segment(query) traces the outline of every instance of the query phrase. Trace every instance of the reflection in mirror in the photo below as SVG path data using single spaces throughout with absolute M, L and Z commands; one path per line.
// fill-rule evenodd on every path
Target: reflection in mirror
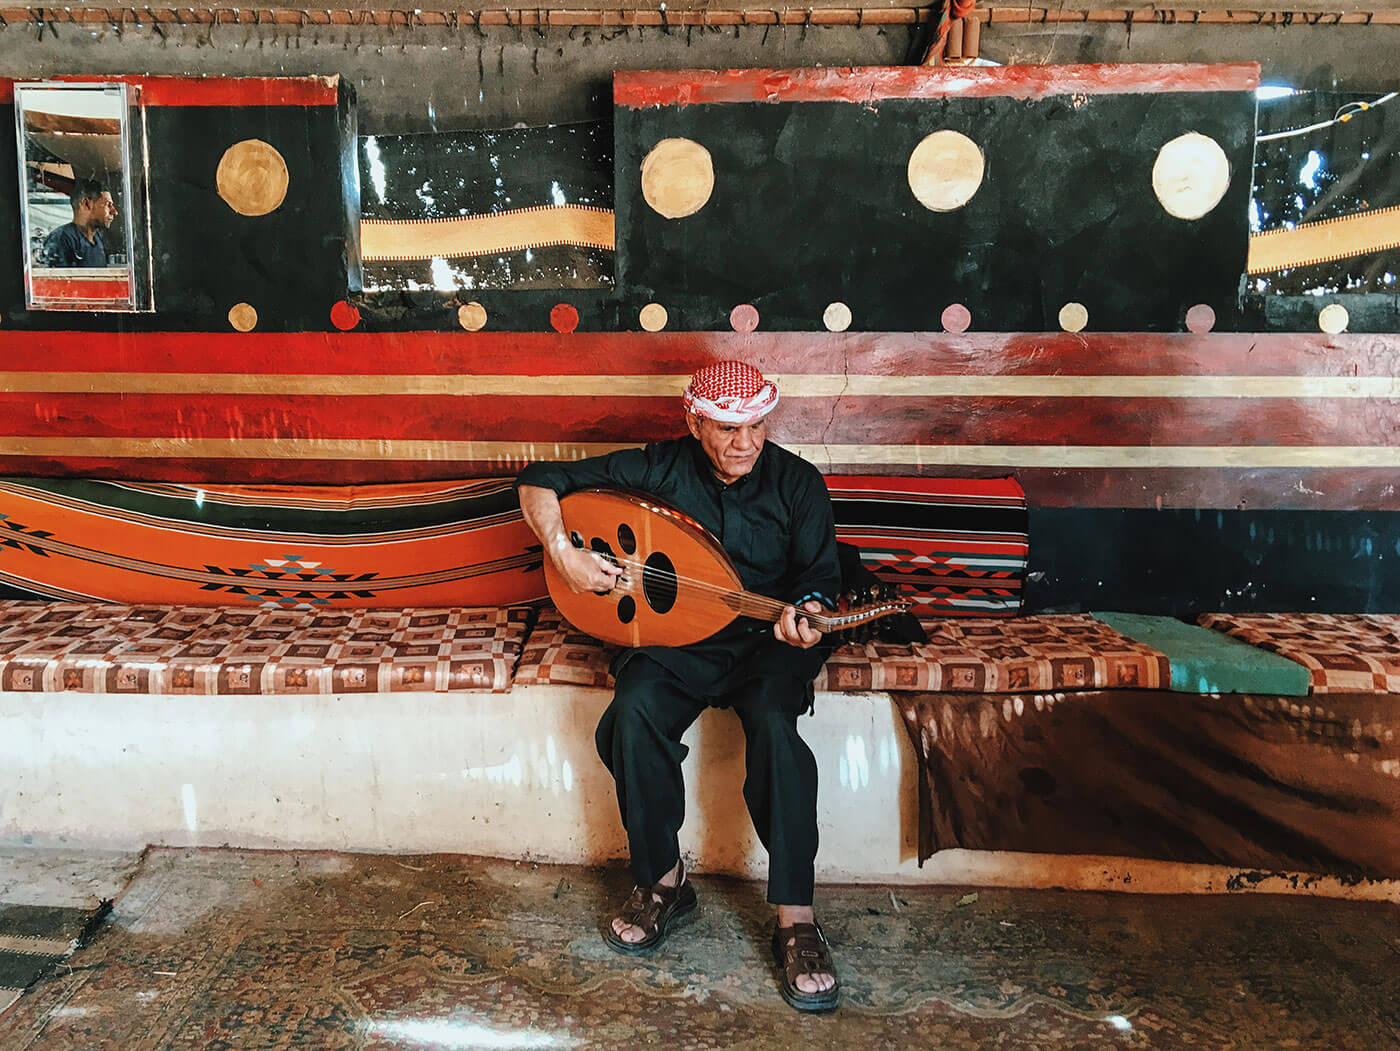
M 26 274 L 29 306 L 40 309 L 139 309 L 149 306 L 138 293 L 139 273 L 133 235 L 132 181 L 133 131 L 129 117 L 132 89 L 122 84 L 48 83 L 15 86 L 21 175 Z

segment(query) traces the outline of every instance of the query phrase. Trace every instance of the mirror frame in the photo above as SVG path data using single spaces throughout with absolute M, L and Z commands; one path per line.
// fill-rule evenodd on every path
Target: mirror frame
M 119 81 L 79 79 L 15 82 L 14 89 L 20 196 L 20 221 L 26 305 L 31 310 L 58 310 L 140 312 L 153 311 L 149 216 L 146 193 L 148 164 L 144 109 L 139 85 Z M 121 216 L 127 251 L 124 287 L 113 287 L 119 279 L 113 277 L 103 290 L 84 290 L 81 285 L 89 279 L 62 269 L 35 266 L 31 246 L 32 226 L 28 204 L 30 178 L 27 168 L 26 95 L 32 101 L 43 93 L 56 90 L 102 92 L 121 96 Z

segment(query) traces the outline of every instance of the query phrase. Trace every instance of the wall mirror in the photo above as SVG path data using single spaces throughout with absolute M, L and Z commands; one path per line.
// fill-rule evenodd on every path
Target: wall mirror
M 44 82 L 15 85 L 25 282 L 28 307 L 43 310 L 153 310 L 146 200 L 144 128 L 137 86 L 111 82 Z

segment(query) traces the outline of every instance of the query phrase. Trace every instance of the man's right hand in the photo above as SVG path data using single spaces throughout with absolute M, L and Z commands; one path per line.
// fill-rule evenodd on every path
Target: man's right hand
M 622 568 L 597 552 L 575 548 L 572 544 L 559 545 L 550 554 L 555 567 L 567 585 L 577 594 L 586 591 L 605 593 L 613 589 L 623 572 Z
M 563 523 L 558 497 L 551 489 L 521 484 L 517 489 L 521 508 L 525 521 L 543 545 L 546 555 L 569 588 L 576 593 L 588 591 L 602 594 L 612 590 L 624 570 L 598 552 L 576 547 L 570 542 Z

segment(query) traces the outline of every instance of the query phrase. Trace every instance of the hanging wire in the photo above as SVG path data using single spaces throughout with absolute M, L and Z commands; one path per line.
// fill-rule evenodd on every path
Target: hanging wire
M 1338 109 L 1333 119 L 1294 129 L 1256 136 L 1257 143 L 1301 135 L 1326 128 L 1340 123 L 1344 123 L 1361 113 L 1378 107 L 1397 97 L 1400 92 L 1392 91 L 1371 102 L 1348 102 Z

